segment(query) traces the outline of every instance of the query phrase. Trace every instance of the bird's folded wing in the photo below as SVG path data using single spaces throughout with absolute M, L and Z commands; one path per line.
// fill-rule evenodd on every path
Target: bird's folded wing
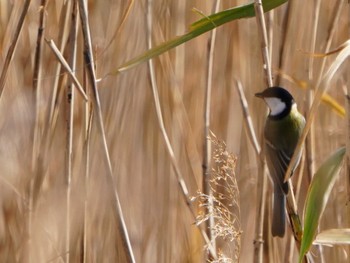
M 278 149 L 272 145 L 269 141 L 266 140 L 266 158 L 268 167 L 272 178 L 275 184 L 280 186 L 283 190 L 283 192 L 288 193 L 288 186 L 284 181 L 285 172 L 286 172 L 291 159 L 289 155 L 282 150 Z

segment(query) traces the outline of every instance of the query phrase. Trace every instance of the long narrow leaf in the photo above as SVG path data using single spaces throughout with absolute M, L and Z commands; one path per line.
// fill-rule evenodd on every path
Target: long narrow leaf
M 304 231 L 301 243 L 300 253 L 299 258 L 299 262 L 302 262 L 304 256 L 309 250 L 312 243 L 314 239 L 319 222 L 321 216 L 324 210 L 328 200 L 332 188 L 338 175 L 345 152 L 345 147 L 342 147 L 335 152 L 332 156 L 325 161 L 315 174 L 308 191 L 305 205 L 304 216 Z
M 249 4 L 225 10 L 224 11 L 207 16 L 192 24 L 188 33 L 174 38 L 159 45 L 151 49 L 129 61 L 120 66 L 117 70 L 110 74 L 116 74 L 119 72 L 127 70 L 137 65 L 161 54 L 192 39 L 217 27 L 224 24 L 237 19 L 246 18 L 255 16 L 254 3 Z M 288 0 L 264 0 L 263 3 L 263 7 L 265 12 L 269 11 L 281 5 Z
M 323 231 L 317 235 L 317 236 L 313 244 L 325 245 L 329 246 L 338 245 L 350 245 L 350 228 L 345 228 L 347 229 L 330 229 Z

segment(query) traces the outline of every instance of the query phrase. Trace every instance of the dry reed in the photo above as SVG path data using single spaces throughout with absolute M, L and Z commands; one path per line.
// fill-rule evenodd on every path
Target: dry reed
M 201 188 L 204 133 L 204 104 L 208 73 L 208 42 L 210 34 L 203 35 L 152 60 L 154 76 L 151 84 L 148 64 L 144 64 L 115 76 L 110 75 L 118 66 L 149 48 L 149 38 L 154 46 L 185 32 L 189 25 L 203 16 L 191 11 L 194 7 L 205 15 L 212 13 L 213 2 L 195 0 L 189 1 L 152 1 L 152 31 L 146 32 L 147 1 L 82 1 L 78 4 L 88 4 L 78 12 L 87 23 L 83 28 L 80 19 L 76 39 L 76 66 L 72 66 L 70 51 L 73 47 L 67 40 L 72 27 L 72 1 L 41 1 L 47 5 L 42 7 L 40 1 L 0 1 L 0 41 L 1 45 L 0 116 L 0 262 L 127 262 L 203 262 L 205 242 L 183 197 L 173 164 L 175 159 L 190 197 Z M 237 79 L 242 85 L 257 138 L 261 138 L 264 121 L 265 105 L 256 101 L 252 94 L 266 87 L 256 20 L 252 18 L 232 22 L 217 28 L 215 45 L 211 47 L 213 53 L 211 76 L 210 128 L 220 140 L 225 141 L 227 150 L 237 155 L 235 175 L 240 196 L 240 223 L 238 232 L 240 240 L 240 262 L 252 262 L 255 254 L 253 240 L 261 245 L 261 257 L 264 262 L 284 262 L 286 256 L 293 263 L 297 258 L 297 250 L 287 251 L 292 245 L 287 239 L 271 239 L 269 231 L 271 185 L 267 181 L 266 205 L 259 205 L 263 200 L 257 198 L 257 177 L 262 176 L 264 166 L 248 133 L 244 132 L 246 119 L 242 113 L 240 95 L 233 86 Z M 268 38 L 273 40 L 269 49 L 274 83 L 285 87 L 293 93 L 301 111 L 308 113 L 308 106 L 304 102 L 308 91 L 299 87 L 297 83 L 307 83 L 303 86 L 313 90 L 323 78 L 338 54 L 322 58 L 310 56 L 310 52 L 325 53 L 338 47 L 348 39 L 349 15 L 344 2 L 320 0 L 318 9 L 313 1 L 292 1 L 270 12 L 273 19 L 268 25 Z M 321 103 L 314 117 L 314 156 L 306 152 L 303 177 L 293 176 L 292 183 L 298 186 L 298 213 L 301 214 L 309 181 L 305 175 L 336 149 L 348 141 L 346 134 L 347 121 L 328 105 Z M 320 229 L 348 227 L 350 211 L 345 174 L 341 173 L 320 225 Z M 327 84 L 329 93 L 341 106 L 346 104 L 342 87 L 350 86 L 344 66 L 335 70 L 335 78 Z M 324 247 L 321 255 L 325 262 L 349 262 L 348 249 L 341 247 Z M 160 128 L 151 88 L 155 82 L 158 88 L 158 105 L 173 153 L 171 159 Z M 42 45 L 42 39 L 51 39 L 70 66 L 70 74 L 62 66 L 48 45 Z M 82 88 L 79 93 L 75 92 L 73 104 L 65 103 L 73 74 Z M 257 211 L 263 212 L 262 232 L 256 237 L 255 229 Z M 241 1 L 221 1 L 221 10 L 246 3 Z M 235 260 L 227 247 L 217 254 Z M 40 143 L 33 145 L 34 133 Z M 42 36 L 37 37 L 43 25 L 45 29 Z M 87 103 L 81 94 L 85 94 L 90 99 Z M 37 85 L 40 85 L 40 95 L 36 95 Z M 42 55 L 35 60 L 35 54 Z

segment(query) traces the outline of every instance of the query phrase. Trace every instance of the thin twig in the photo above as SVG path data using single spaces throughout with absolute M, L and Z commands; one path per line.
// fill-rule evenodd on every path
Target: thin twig
M 69 32 L 69 25 L 71 18 L 71 13 L 72 1 L 63 1 L 63 4 L 60 16 L 59 24 L 61 25 L 59 31 L 57 39 L 58 43 L 58 48 L 61 54 L 62 54 L 66 45 Z M 55 126 L 56 122 L 55 123 L 56 118 L 55 117 L 58 113 L 58 107 L 59 103 L 57 103 L 58 99 L 58 90 L 60 86 L 59 83 L 62 78 L 56 77 L 52 85 L 53 88 L 50 106 L 50 110 L 48 118 L 48 125 L 47 129 L 53 130 Z M 61 63 L 57 63 L 54 75 L 57 76 L 60 76 L 61 70 Z
M 83 0 L 79 0 L 79 10 L 83 34 L 84 42 L 84 55 L 85 65 L 87 68 L 89 81 L 92 89 L 94 105 L 94 109 L 96 113 L 98 122 L 99 129 L 103 145 L 104 150 L 105 158 L 108 168 L 108 172 L 107 176 L 108 184 L 112 189 L 113 195 L 114 214 L 118 222 L 118 227 L 120 231 L 122 240 L 124 247 L 128 263 L 129 262 L 135 263 L 135 259 L 133 251 L 131 245 L 123 213 L 121 206 L 119 196 L 115 184 L 112 167 L 104 127 L 101 106 L 99 95 L 97 88 L 96 77 L 94 66 L 92 47 L 88 18 L 87 3 Z
M 247 101 L 243 90 L 242 83 L 238 80 L 236 80 L 236 85 L 235 85 L 238 92 L 242 108 L 246 129 L 248 133 L 248 137 L 250 140 L 257 155 L 260 155 L 261 152 L 261 148 L 259 143 L 254 129 L 252 120 L 250 115 Z
M 181 192 L 194 220 L 196 220 L 196 214 L 193 207 L 189 194 L 188 189 L 184 180 L 176 158 L 172 147 L 167 133 L 164 124 L 160 103 L 158 92 L 157 84 L 156 83 L 153 64 L 153 60 L 149 60 L 148 63 L 153 97 L 155 105 L 158 123 L 161 132 L 175 173 Z M 148 48 L 152 47 L 151 31 L 152 27 L 152 1 L 148 1 L 147 10 L 147 24 Z M 207 235 L 205 231 L 198 226 L 201 234 L 203 236 L 204 240 L 208 247 L 210 255 L 215 259 L 217 258 L 216 251 L 212 246 L 210 240 Z
M 0 78 L 0 98 L 1 98 L 4 88 L 7 76 L 8 70 L 10 66 L 16 47 L 18 42 L 19 36 L 23 27 L 24 21 L 28 11 L 29 6 L 31 2 L 31 0 L 26 0 L 23 6 L 23 8 L 16 28 L 14 32 L 14 35 L 11 41 L 11 43 L 6 56 L 2 71 Z
M 64 58 L 60 51 L 59 51 L 57 47 L 52 39 L 50 40 L 46 39 L 47 44 L 48 44 L 55 55 L 56 57 L 65 69 L 75 85 L 79 92 L 81 94 L 85 101 L 89 100 L 83 89 L 79 81 L 76 77 L 74 73 L 75 71 L 72 69 Z

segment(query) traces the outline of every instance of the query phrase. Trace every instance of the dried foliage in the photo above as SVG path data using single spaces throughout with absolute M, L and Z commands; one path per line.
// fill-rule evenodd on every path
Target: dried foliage
M 72 41 L 71 32 L 74 1 L 23 1 L 0 1 L 0 69 L 2 73 L 0 99 L 0 262 L 52 263 L 61 262 L 126 262 L 125 247 L 118 225 L 113 198 L 114 190 L 118 192 L 120 201 L 136 262 L 148 263 L 159 262 L 170 263 L 203 261 L 203 239 L 183 198 L 159 126 L 151 89 L 149 69 L 146 63 L 117 75 L 110 75 L 120 66 L 148 49 L 147 39 L 152 38 L 153 46 L 186 33 L 191 24 L 204 17 L 191 11 L 194 7 L 206 16 L 211 13 L 213 1 L 194 0 L 182 1 L 152 0 L 152 33 L 148 35 L 146 25 L 147 1 L 86 0 L 91 42 L 93 67 L 96 71 L 97 86 L 111 167 L 106 163 L 104 146 L 101 142 L 101 129 L 86 68 L 86 55 L 79 12 L 76 38 Z M 259 159 L 246 133 L 239 96 L 233 87 L 235 79 L 241 83 L 258 139 L 262 135 L 266 106 L 256 100 L 252 94 L 265 88 L 260 45 L 255 18 L 248 18 L 232 22 L 218 27 L 213 53 L 210 129 L 228 145 L 220 146 L 222 155 L 216 152 L 215 174 L 220 175 L 211 184 L 216 193 L 217 218 L 225 219 L 214 229 L 218 241 L 219 260 L 236 260 L 232 255 L 239 251 L 240 262 L 253 262 L 257 197 L 257 177 L 261 169 Z M 347 1 L 318 0 L 314 1 L 290 1 L 266 15 L 274 84 L 281 85 L 292 92 L 298 104 L 298 109 L 307 115 L 306 90 L 317 88 L 318 79 L 322 79 L 337 54 L 314 58 L 310 53 L 323 54 L 336 49 L 349 38 L 349 14 Z M 202 184 L 202 170 L 205 84 L 207 78 L 208 44 L 209 34 L 204 34 L 154 59 L 154 80 L 157 85 L 164 126 L 189 195 L 193 196 Z M 314 155 L 308 154 L 300 186 L 296 191 L 299 195 L 298 208 L 302 207 L 308 185 L 307 175 L 309 159 L 317 166 L 335 149 L 347 142 L 346 128 L 350 127 L 338 112 L 343 112 L 347 101 L 343 90 L 350 86 L 346 64 L 336 69 L 328 88 L 328 95 L 338 106 L 337 112 L 332 111 L 334 103 L 320 104 L 313 122 L 314 144 Z M 344 173 L 342 171 L 321 220 L 320 229 L 347 227 L 350 215 Z M 272 241 L 267 230 L 263 232 L 263 257 L 268 263 L 285 262 L 288 254 L 292 263 L 298 254 L 287 238 Z M 350 249 L 343 247 L 327 248 L 321 252 L 325 262 L 349 262 Z M 72 64 L 72 50 L 76 48 L 76 65 L 68 75 L 45 40 L 52 40 L 66 62 Z M 242 5 L 244 1 L 221 0 L 220 10 Z M 240 206 L 233 201 L 239 198 L 228 184 L 239 188 Z M 73 74 L 83 90 L 79 92 L 72 84 Z M 265 215 L 265 222 L 269 222 L 269 204 Z M 266 204 L 270 203 L 270 191 L 267 191 Z M 292 178 L 293 183 L 300 178 L 296 173 Z M 222 173 L 233 174 L 235 178 L 225 177 Z M 237 159 L 226 153 L 234 152 Z M 76 93 L 70 96 L 70 87 Z M 82 94 L 89 98 L 86 102 Z
M 199 200 L 199 207 L 204 208 L 209 204 L 212 203 L 213 205 L 212 209 L 204 209 L 204 211 L 209 211 L 209 213 L 200 213 L 197 218 L 197 224 L 201 224 L 212 216 L 214 219 L 214 225 L 212 226 L 213 238 L 218 241 L 219 258 L 211 262 L 238 262 L 240 253 L 241 239 L 240 204 L 239 191 L 236 179 L 236 175 L 235 171 L 236 167 L 237 157 L 226 150 L 226 145 L 223 141 L 219 141 L 213 134 L 210 138 L 213 146 L 213 167 L 210 179 L 211 195 L 207 195 L 199 191 L 199 192 L 196 198 Z

